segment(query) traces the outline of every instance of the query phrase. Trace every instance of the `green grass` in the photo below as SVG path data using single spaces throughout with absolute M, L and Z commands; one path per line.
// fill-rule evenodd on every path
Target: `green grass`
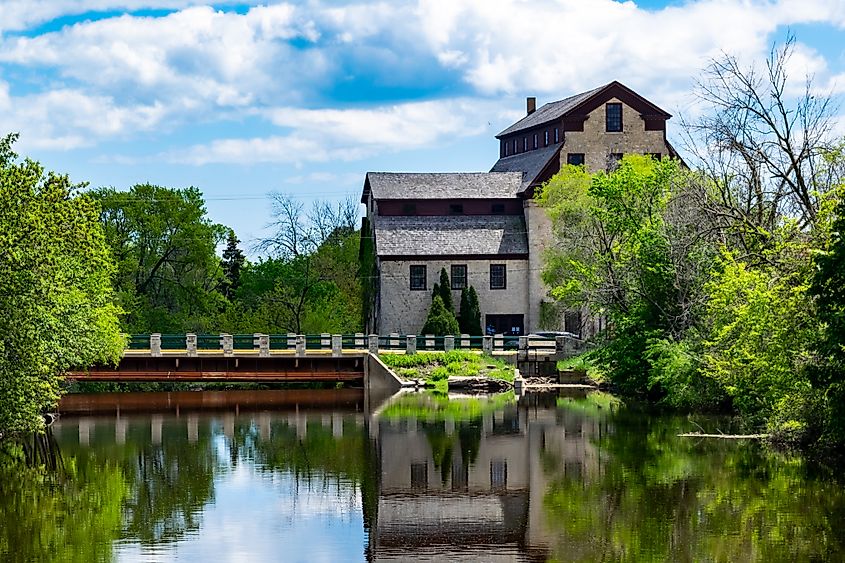
M 471 377 L 481 376 L 504 380 L 512 382 L 514 377 L 514 368 L 505 361 L 489 356 L 485 356 L 472 352 L 456 350 L 449 352 L 422 352 L 410 355 L 400 354 L 383 354 L 379 356 L 382 361 L 404 379 L 420 379 L 430 382 L 444 382 L 450 377 L 456 376 Z
M 516 401 L 514 393 L 501 393 L 490 396 L 454 399 L 450 399 L 435 392 L 426 392 L 402 395 L 385 408 L 381 416 L 393 420 L 413 418 L 437 422 L 449 419 L 458 422 L 470 421 L 480 419 L 485 413 L 499 410 L 505 405 Z
M 604 375 L 599 366 L 594 363 L 590 352 L 584 352 L 580 354 L 567 359 L 558 361 L 557 364 L 557 369 L 561 371 L 572 370 L 578 370 L 586 372 L 588 379 L 597 384 L 602 383 L 605 379 Z

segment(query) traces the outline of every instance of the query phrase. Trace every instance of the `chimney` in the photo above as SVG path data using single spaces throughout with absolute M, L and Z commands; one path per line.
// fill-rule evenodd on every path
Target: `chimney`
M 526 101 L 527 107 L 527 115 L 529 115 L 533 113 L 536 109 L 536 97 L 527 97 Z

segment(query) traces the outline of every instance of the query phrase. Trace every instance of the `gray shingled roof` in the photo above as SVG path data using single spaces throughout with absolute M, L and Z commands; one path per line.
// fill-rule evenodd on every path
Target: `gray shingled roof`
M 439 199 L 512 198 L 521 190 L 522 174 L 514 172 L 497 173 L 403 173 L 369 172 L 366 177 L 365 188 L 368 184 L 375 199 Z
M 465 216 L 379 216 L 374 225 L 377 252 L 379 256 L 487 255 L 501 255 L 528 254 L 526 227 L 522 216 L 463 215 Z
M 597 92 L 608 86 L 607 84 L 594 89 L 558 101 L 547 103 L 532 113 L 526 116 L 501 132 L 496 136 L 498 137 L 526 129 L 541 125 L 548 122 L 562 118 L 564 114 Z
M 554 144 L 538 149 L 501 158 L 493 166 L 491 172 L 499 172 L 522 171 L 524 174 L 521 189 L 523 191 L 529 187 L 552 159 L 559 158 L 559 152 L 563 143 Z

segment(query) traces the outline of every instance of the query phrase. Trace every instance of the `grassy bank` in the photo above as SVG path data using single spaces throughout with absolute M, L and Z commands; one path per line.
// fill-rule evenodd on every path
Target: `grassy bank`
M 449 352 L 422 352 L 410 355 L 400 354 L 383 354 L 378 357 L 399 376 L 407 380 L 423 380 L 427 386 L 446 391 L 447 387 L 447 381 L 449 377 L 485 377 L 513 382 L 514 376 L 514 367 L 502 360 L 489 356 L 481 355 L 466 351 L 453 351 Z

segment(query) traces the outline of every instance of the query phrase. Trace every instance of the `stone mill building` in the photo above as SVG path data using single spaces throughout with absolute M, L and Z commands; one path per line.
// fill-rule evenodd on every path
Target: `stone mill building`
M 537 108 L 535 98 L 527 98 L 527 115 L 498 134 L 499 158 L 488 173 L 409 173 L 369 172 L 365 178 L 361 202 L 367 206 L 362 231 L 362 262 L 368 270 L 367 329 L 370 333 L 419 334 L 431 303 L 431 292 L 443 267 L 449 274 L 455 304 L 459 302 L 460 290 L 471 284 L 478 293 L 483 325 L 488 333 L 516 335 L 546 330 L 567 330 L 581 335 L 586 325 L 579 311 L 549 315 L 551 301 L 541 278 L 544 251 L 551 237 L 551 225 L 545 213 L 533 200 L 534 190 L 558 172 L 563 164 L 583 165 L 590 171 L 606 169 L 625 154 L 649 154 L 658 158 L 678 156 L 666 138 L 666 121 L 672 116 L 617 81 Z

